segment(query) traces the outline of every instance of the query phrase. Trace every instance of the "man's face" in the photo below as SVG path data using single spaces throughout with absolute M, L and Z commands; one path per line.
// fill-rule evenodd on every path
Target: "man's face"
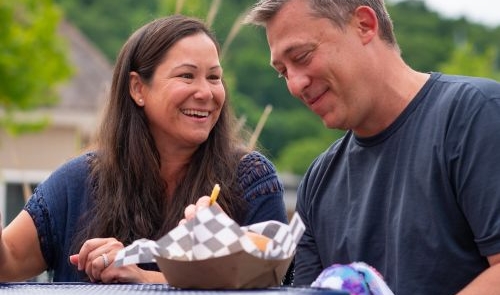
M 285 79 L 290 93 L 301 100 L 308 107 L 321 118 L 327 128 L 351 129 L 357 120 L 354 116 L 359 113 L 358 94 L 358 78 L 361 73 L 362 56 L 360 52 L 362 45 L 352 26 L 348 23 L 344 31 L 333 24 L 330 19 L 314 17 L 308 5 L 308 1 L 300 0 L 291 0 L 266 24 L 266 32 L 271 54 L 271 64 Z

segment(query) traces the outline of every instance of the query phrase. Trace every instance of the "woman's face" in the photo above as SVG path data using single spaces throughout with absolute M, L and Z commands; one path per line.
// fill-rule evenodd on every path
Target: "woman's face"
M 225 90 L 222 83 L 222 71 L 216 47 L 212 40 L 205 33 L 199 33 L 181 39 L 168 50 L 161 64 L 159 64 L 149 84 L 141 80 L 136 73 L 131 72 L 131 94 L 137 104 L 143 107 L 149 122 L 149 126 L 159 150 L 164 151 L 174 151 L 178 149 L 195 149 L 208 138 L 210 132 L 218 120 L 225 98 Z

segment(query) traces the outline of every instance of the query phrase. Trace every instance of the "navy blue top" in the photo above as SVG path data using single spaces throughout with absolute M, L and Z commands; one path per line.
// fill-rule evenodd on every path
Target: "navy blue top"
M 75 266 L 69 263 L 71 245 L 77 223 L 81 215 L 89 209 L 90 196 L 87 181 L 89 174 L 88 158 L 91 154 L 86 154 L 69 161 L 52 173 L 50 177 L 39 185 L 24 208 L 32 217 L 38 233 L 42 253 L 55 282 L 75 282 L 84 280 L 83 273 L 78 272 Z M 276 220 L 284 223 L 288 223 L 283 196 L 284 190 L 282 184 L 278 178 L 274 167 L 270 161 L 258 152 L 252 152 L 242 159 L 238 168 L 238 176 L 239 182 L 244 192 L 243 198 L 248 201 L 248 212 L 243 226 L 268 220 Z
M 335 263 L 366 262 L 379 270 L 395 294 L 404 295 L 455 294 L 489 266 L 486 257 L 500 252 L 500 84 L 486 79 L 444 75 L 432 72 L 431 77 L 396 121 L 380 134 L 369 138 L 359 138 L 349 131 L 314 161 L 299 187 L 297 210 L 306 225 L 306 231 L 298 247 L 296 256 L 295 283 L 299 285 L 311 283 L 323 269 Z

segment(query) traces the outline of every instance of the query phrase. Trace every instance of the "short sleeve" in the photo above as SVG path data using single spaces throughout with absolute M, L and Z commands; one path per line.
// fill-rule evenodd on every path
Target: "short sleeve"
M 279 221 L 284 223 L 288 223 L 283 195 L 284 197 L 284 189 L 282 184 L 277 175 L 274 165 L 264 156 L 258 152 L 254 151 L 243 157 L 238 168 L 238 180 L 243 191 L 245 200 L 249 203 L 249 209 L 243 225 L 246 225 L 271 220 Z
M 467 110 L 473 110 L 466 120 L 457 120 L 462 128 L 457 128 L 454 140 L 456 147 L 450 154 L 449 166 L 454 168 L 451 179 L 456 184 L 457 200 L 473 231 L 477 245 L 482 255 L 487 256 L 500 253 L 500 221 L 498 214 L 500 207 L 500 187 L 498 179 L 499 173 L 500 153 L 497 152 L 500 145 L 500 98 L 486 100 L 478 108 L 468 107 Z
M 41 251 L 44 258 L 50 270 L 53 268 L 52 261 L 54 261 L 53 245 L 54 245 L 56 239 L 53 232 L 51 227 L 49 210 L 45 201 L 43 197 L 43 185 L 39 185 L 35 190 L 34 193 L 25 205 L 23 210 L 27 211 L 33 220 L 34 223 L 37 230 Z
M 37 186 L 33 194 L 25 205 L 24 210 L 32 217 L 38 235 L 41 251 L 49 270 L 65 267 L 68 262 L 67 257 L 70 253 L 73 240 L 72 238 L 78 221 L 83 212 L 88 211 L 88 188 L 87 183 L 89 155 L 82 155 L 71 160 L 64 164 L 53 172 L 49 177 Z

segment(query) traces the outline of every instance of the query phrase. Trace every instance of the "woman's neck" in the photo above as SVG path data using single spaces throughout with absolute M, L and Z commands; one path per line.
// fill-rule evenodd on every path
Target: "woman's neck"
M 167 194 L 169 197 L 174 195 L 173 194 L 178 185 L 185 176 L 187 169 L 192 157 L 193 153 L 185 153 L 183 154 L 169 155 L 168 157 L 162 156 L 160 165 L 160 170 L 161 176 L 167 184 Z

